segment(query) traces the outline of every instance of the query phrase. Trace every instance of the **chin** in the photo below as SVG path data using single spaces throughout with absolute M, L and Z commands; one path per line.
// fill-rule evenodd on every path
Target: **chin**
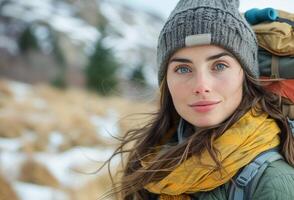
M 221 123 L 222 122 L 211 120 L 205 120 L 204 122 L 203 118 L 201 121 L 196 121 L 198 122 L 193 121 L 196 123 L 191 123 L 195 126 L 201 128 L 209 127 L 217 125 Z

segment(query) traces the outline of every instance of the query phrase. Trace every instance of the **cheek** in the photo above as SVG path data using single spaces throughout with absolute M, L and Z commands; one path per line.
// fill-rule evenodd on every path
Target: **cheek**
M 243 92 L 243 76 L 238 77 L 240 78 L 231 79 L 227 79 L 227 80 L 224 84 L 225 87 L 220 88 L 224 93 L 227 99 L 228 100 L 232 102 L 234 104 L 239 104 L 242 98 Z
M 174 83 L 172 83 L 168 82 L 168 88 L 170 92 L 172 99 L 174 100 L 178 98 L 180 90 L 179 91 L 180 86 Z
M 169 90 L 175 107 L 178 107 L 183 101 L 187 95 L 187 88 L 182 84 L 180 84 L 175 81 L 169 81 L 167 82 L 168 88 Z

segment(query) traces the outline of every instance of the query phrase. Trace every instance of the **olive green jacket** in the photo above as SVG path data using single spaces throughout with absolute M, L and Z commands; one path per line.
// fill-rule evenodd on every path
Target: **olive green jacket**
M 289 165 L 283 160 L 279 160 L 270 164 L 265 171 L 260 179 L 258 184 L 253 194 L 253 200 L 294 200 L 294 168 Z M 227 200 L 229 192 L 228 187 L 229 183 L 219 187 L 209 192 L 205 192 L 193 195 L 193 200 Z

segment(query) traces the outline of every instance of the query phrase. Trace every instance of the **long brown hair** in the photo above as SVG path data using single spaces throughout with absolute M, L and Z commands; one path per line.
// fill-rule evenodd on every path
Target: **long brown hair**
M 290 165 L 294 166 L 294 140 L 285 116 L 281 113 L 280 97 L 264 90 L 262 86 L 257 80 L 253 78 L 249 71 L 244 69 L 243 97 L 240 105 L 229 118 L 222 123 L 213 127 L 204 129 L 199 129 L 181 144 L 169 145 L 168 151 L 164 151 L 159 154 L 154 154 L 157 146 L 164 145 L 169 138 L 176 132 L 180 117 L 177 113 L 173 104 L 171 96 L 167 87 L 166 77 L 163 80 L 160 88 L 161 94 L 158 112 L 150 114 L 153 118 L 143 128 L 131 130 L 121 139 L 121 143 L 113 155 L 114 156 L 118 154 L 127 155 L 127 162 L 123 167 L 122 176 L 120 182 L 114 184 L 114 188 L 111 193 L 117 195 L 119 199 L 129 200 L 134 199 L 148 199 L 147 192 L 143 187 L 151 182 L 161 180 L 176 167 L 192 155 L 198 155 L 206 149 L 215 162 L 218 169 L 222 167 L 220 162 L 217 158 L 218 151 L 214 148 L 213 144 L 214 140 L 220 136 L 249 110 L 254 107 L 258 113 L 267 112 L 271 118 L 275 119 L 281 130 L 281 142 L 279 151 Z M 153 153 L 152 162 L 148 163 L 148 167 L 142 167 L 142 160 L 146 160 Z

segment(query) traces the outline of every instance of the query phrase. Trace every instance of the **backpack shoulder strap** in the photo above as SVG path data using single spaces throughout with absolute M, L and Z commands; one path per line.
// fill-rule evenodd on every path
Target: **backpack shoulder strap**
M 246 166 L 243 169 L 237 176 L 231 184 L 229 191 L 229 200 L 237 200 L 252 199 L 253 194 L 257 184 L 260 178 L 267 167 L 271 162 L 278 160 L 283 159 L 283 158 L 278 152 L 276 149 L 271 149 L 260 154 L 250 163 Z
M 291 132 L 292 130 L 292 134 L 294 137 L 294 119 L 292 120 L 288 118 L 288 120 L 287 118 L 288 122 Z

